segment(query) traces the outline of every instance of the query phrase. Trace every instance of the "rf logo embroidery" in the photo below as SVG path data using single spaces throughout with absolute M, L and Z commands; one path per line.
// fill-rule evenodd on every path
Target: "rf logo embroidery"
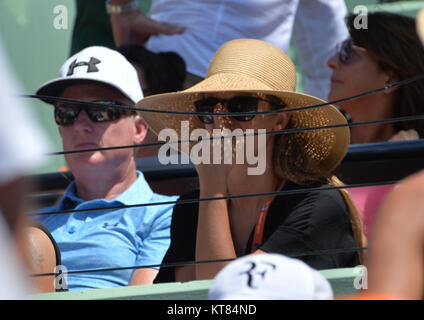
M 74 69 L 78 67 L 84 66 L 88 66 L 87 71 L 87 73 L 93 72 L 97 72 L 99 71 L 96 65 L 102 62 L 100 60 L 93 57 L 91 57 L 89 62 L 86 62 L 82 61 L 77 63 L 77 60 L 74 60 L 69 67 L 69 69 L 67 75 L 68 76 L 72 75 L 74 73 Z
M 258 287 L 253 285 L 256 283 L 256 285 L 258 281 L 263 281 L 268 271 L 273 271 L 277 268 L 275 264 L 264 261 L 259 262 L 258 266 L 257 263 L 251 261 L 246 263 L 250 264 L 250 268 L 246 271 L 239 273 L 241 275 L 246 274 L 248 278 L 247 279 L 247 285 L 251 288 L 255 289 Z

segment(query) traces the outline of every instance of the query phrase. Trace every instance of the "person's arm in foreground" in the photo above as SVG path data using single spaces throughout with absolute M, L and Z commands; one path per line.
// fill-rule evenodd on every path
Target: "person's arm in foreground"
M 396 298 L 407 299 L 422 299 L 424 282 L 424 170 L 402 181 L 385 199 L 381 207 L 371 236 L 367 262 L 368 274 L 368 292 L 387 294 Z

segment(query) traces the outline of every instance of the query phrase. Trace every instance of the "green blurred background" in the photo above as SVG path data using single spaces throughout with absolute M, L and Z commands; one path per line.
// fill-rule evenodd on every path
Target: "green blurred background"
M 33 94 L 41 84 L 57 76 L 59 68 L 68 57 L 70 53 L 72 33 L 76 11 L 75 0 L 0 0 L 0 36 L 9 59 L 21 83 L 22 89 L 22 94 Z M 398 1 L 379 5 L 379 0 L 345 0 L 350 12 L 356 5 L 367 5 L 370 11 L 375 10 L 388 10 L 415 16 L 419 8 L 424 7 L 424 1 Z M 52 109 L 49 105 L 42 103 L 35 99 L 29 99 L 28 103 L 36 109 L 37 119 L 48 135 L 54 152 L 62 149 L 57 127 L 53 120 Z M 47 164 L 35 172 L 40 173 L 57 171 L 64 163 L 63 156 L 49 156 Z M 55 12 L 55 9 L 65 9 L 67 14 L 67 21 L 63 20 L 58 21 L 57 16 L 65 11 Z M 291 47 L 290 54 L 296 63 L 295 50 Z M 302 78 L 299 72 L 299 90 L 302 90 Z M 55 28 L 55 21 L 61 25 L 64 29 Z M 146 5 L 142 8 L 146 10 Z

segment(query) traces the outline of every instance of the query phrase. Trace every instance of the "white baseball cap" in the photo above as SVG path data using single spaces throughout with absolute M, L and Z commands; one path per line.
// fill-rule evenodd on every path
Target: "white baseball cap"
M 303 261 L 278 254 L 252 254 L 247 256 L 234 260 L 221 270 L 216 276 L 209 291 L 209 299 L 212 300 L 317 300 L 326 300 L 333 299 L 333 292 L 331 286 L 326 278 L 318 271 L 310 267 Z
M 132 65 L 123 55 L 116 51 L 105 47 L 97 46 L 93 46 L 84 49 L 67 60 L 60 69 L 59 78 L 47 82 L 40 87 L 36 92 L 37 95 L 52 96 L 57 97 L 67 86 L 86 82 L 97 83 L 108 85 L 116 89 L 133 101 L 135 104 L 143 98 L 143 93 L 139 81 L 136 69 Z M 40 99 L 48 103 L 54 103 L 52 100 L 44 99 Z

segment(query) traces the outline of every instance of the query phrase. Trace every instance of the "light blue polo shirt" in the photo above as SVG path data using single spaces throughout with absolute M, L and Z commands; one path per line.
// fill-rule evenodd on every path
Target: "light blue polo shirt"
M 160 195 L 153 192 L 141 172 L 137 170 L 138 178 L 125 192 L 112 200 L 99 199 L 88 201 L 84 201 L 76 196 L 74 181 L 69 185 L 59 205 L 44 209 L 38 212 L 49 212 L 73 209 L 78 210 L 96 208 L 105 208 L 105 210 L 73 213 L 69 214 L 56 214 L 38 217 L 38 221 L 46 226 L 53 236 L 61 250 L 62 264 L 69 271 L 110 268 L 160 264 L 170 244 L 170 228 L 172 212 L 174 204 L 160 205 L 119 209 L 106 209 L 109 207 L 171 201 L 176 201 L 178 197 Z M 128 285 L 134 269 L 116 271 L 69 274 L 67 278 L 69 290 L 79 290 L 116 287 Z

